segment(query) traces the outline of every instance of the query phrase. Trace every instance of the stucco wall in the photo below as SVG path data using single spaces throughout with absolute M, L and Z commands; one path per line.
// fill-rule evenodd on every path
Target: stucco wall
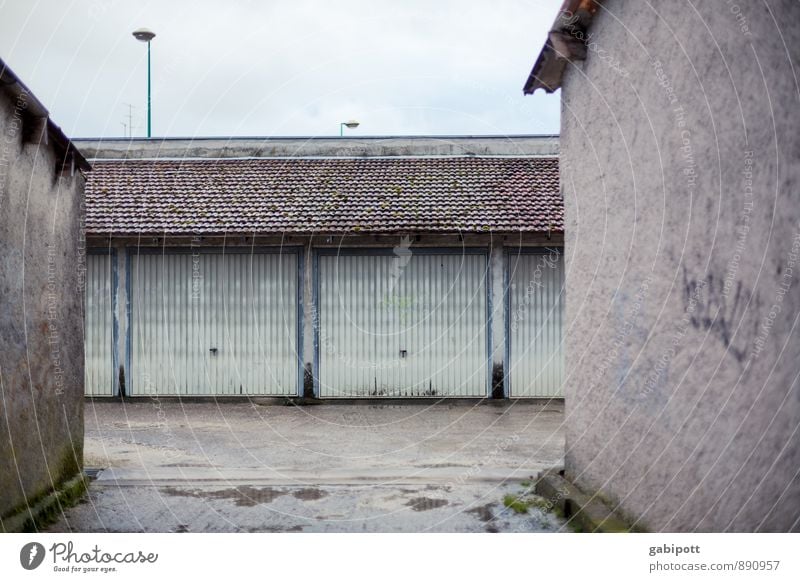
M 800 312 L 800 126 L 797 64 L 800 60 L 800 5 L 790 1 L 643 4 L 609 0 L 593 22 L 587 61 L 567 71 L 562 91 L 561 180 L 566 203 L 567 315 L 567 473 L 582 486 L 602 493 L 645 528 L 667 531 L 800 531 L 800 338 L 797 331 Z
M 82 222 L 83 179 L 79 174 L 62 178 L 55 177 L 56 159 L 51 147 L 23 144 L 19 116 L 25 105 L 0 92 L 0 270 L 0 347 L 0 519 L 26 507 L 26 500 L 31 501 L 78 472 L 82 464 L 83 430 L 83 298 L 80 267 L 83 263 Z

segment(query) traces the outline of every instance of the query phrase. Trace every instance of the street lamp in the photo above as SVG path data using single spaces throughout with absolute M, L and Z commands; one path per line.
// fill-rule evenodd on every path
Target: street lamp
M 151 138 L 151 83 L 150 50 L 150 41 L 156 36 L 155 33 L 145 28 L 141 28 L 134 31 L 132 34 L 137 40 L 147 43 L 147 126 L 147 137 Z
M 340 123 L 340 136 L 343 136 L 343 131 L 345 126 L 350 129 L 353 129 L 359 126 L 359 122 L 354 120 L 350 120 L 345 122 Z

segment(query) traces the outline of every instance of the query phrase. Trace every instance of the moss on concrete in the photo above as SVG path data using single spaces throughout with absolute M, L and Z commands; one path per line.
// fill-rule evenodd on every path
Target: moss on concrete
M 551 504 L 545 499 L 535 494 L 531 494 L 529 489 L 517 495 L 511 494 L 506 495 L 503 500 L 504 506 L 520 514 L 526 514 L 530 509 L 535 508 L 545 513 L 550 512 L 553 508 Z
M 3 527 L 6 531 L 10 531 L 5 525 L 16 516 L 27 514 L 29 510 L 56 491 L 60 491 L 66 484 L 71 482 L 77 476 L 82 474 L 82 440 L 77 447 L 75 452 L 70 444 L 64 445 L 60 461 L 54 465 L 50 472 L 53 478 L 47 480 L 47 485 L 40 487 L 38 491 L 30 492 L 26 499 L 4 513 L 0 518 Z M 55 482 L 55 490 L 51 484 Z
M 4 532 L 37 532 L 58 519 L 63 510 L 76 504 L 83 496 L 87 489 L 87 480 L 82 473 L 61 483 L 56 490 L 45 493 L 12 514 L 0 520 L 0 526 Z
M 553 509 L 559 516 L 567 520 L 573 530 L 579 532 L 594 532 L 617 533 L 643 531 L 640 527 L 635 528 L 621 516 L 611 509 L 615 505 L 606 503 L 603 496 L 596 494 L 589 495 L 579 489 L 558 471 L 546 471 L 540 475 L 535 487 L 537 492 Z
M 504 496 L 503 502 L 504 506 L 512 510 L 517 513 L 524 514 L 528 512 L 528 506 L 526 502 L 518 496 L 511 494 Z

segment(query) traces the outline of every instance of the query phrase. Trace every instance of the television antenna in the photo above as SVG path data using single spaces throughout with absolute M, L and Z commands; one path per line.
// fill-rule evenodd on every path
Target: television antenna
M 134 111 L 135 107 L 129 103 L 123 103 L 128 108 L 128 112 L 126 116 L 127 122 L 120 122 L 123 126 L 123 131 L 124 137 L 132 137 L 133 131 L 139 125 L 134 123 Z

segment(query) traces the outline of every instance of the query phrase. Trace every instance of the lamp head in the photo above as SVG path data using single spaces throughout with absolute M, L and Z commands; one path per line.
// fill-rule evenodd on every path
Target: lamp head
M 148 29 L 144 28 L 141 28 L 133 31 L 132 35 L 138 40 L 144 42 L 148 42 L 152 40 L 156 36 L 155 33 Z

